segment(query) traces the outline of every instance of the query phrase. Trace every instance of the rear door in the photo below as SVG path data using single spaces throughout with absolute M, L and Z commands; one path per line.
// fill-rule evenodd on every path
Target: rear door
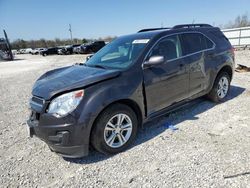
M 176 102 L 178 102 L 186 98 L 188 94 L 189 77 L 188 68 L 185 62 L 182 58 L 182 50 L 179 39 L 178 35 L 172 35 L 164 38 L 159 41 L 152 49 L 146 59 L 147 60 L 153 56 L 164 56 L 164 63 L 147 68 L 144 68 L 143 72 L 147 106 L 148 112 L 148 116 L 167 107 Z
M 206 89 L 209 82 L 209 74 L 208 70 L 209 64 L 212 59 L 214 50 L 214 43 L 204 35 L 200 33 L 196 32 L 192 32 L 190 33 L 185 33 L 181 34 L 181 41 L 183 48 L 184 61 L 189 64 L 189 96 L 191 97 L 202 92 Z

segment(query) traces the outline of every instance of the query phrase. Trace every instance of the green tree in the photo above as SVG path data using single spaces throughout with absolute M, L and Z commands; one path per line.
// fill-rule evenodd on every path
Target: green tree
M 85 38 L 84 38 L 83 37 L 82 42 L 84 44 L 89 42 L 89 40 Z

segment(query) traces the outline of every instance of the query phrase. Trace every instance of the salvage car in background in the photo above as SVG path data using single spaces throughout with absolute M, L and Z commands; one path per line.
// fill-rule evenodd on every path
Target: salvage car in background
M 73 47 L 73 53 L 78 54 L 80 53 L 81 45 L 80 45 Z M 83 43 L 82 45 L 84 45 Z
M 80 53 L 84 54 L 91 53 L 95 53 L 100 50 L 100 49 L 106 45 L 104 41 L 94 41 L 96 42 L 89 43 L 82 45 L 81 44 Z
M 32 55 L 36 55 L 40 54 L 41 51 L 46 50 L 46 48 L 36 48 L 32 50 L 31 53 Z
M 73 45 L 70 45 L 66 46 L 58 51 L 58 54 L 62 55 L 66 55 L 73 54 L 73 49 L 79 47 L 80 45 L 81 44 L 77 44 Z
M 24 48 L 26 49 L 21 49 L 17 52 L 20 54 L 29 54 L 30 53 L 31 55 L 32 49 L 30 48 Z
M 44 56 L 56 54 L 58 54 L 58 50 L 61 48 L 58 47 L 54 47 L 50 48 L 40 51 L 40 54 Z

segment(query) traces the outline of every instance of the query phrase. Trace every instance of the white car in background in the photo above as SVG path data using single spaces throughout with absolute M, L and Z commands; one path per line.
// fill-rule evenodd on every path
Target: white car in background
M 36 55 L 41 54 L 39 53 L 43 50 L 45 50 L 45 48 L 36 48 L 32 50 L 31 53 L 32 55 Z
M 32 52 L 32 48 L 26 48 L 25 50 L 24 48 L 24 53 L 27 54 L 31 53 Z
M 24 49 L 20 49 L 19 52 L 21 54 L 27 54 L 32 52 L 32 49 L 30 48 L 26 48 Z
M 12 50 L 12 54 L 15 55 L 19 52 L 16 50 Z

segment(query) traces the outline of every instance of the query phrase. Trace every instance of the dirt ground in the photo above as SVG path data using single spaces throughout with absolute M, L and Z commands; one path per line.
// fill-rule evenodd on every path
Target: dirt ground
M 226 102 L 217 105 L 202 98 L 187 107 L 148 123 L 140 130 L 135 143 L 130 149 L 122 153 L 110 157 L 91 151 L 89 156 L 81 159 L 69 160 L 63 158 L 50 151 L 46 144 L 37 138 L 27 138 L 26 121 L 29 115 L 28 102 L 31 95 L 32 86 L 37 78 L 46 71 L 85 60 L 85 56 L 81 55 L 60 56 L 56 55 L 47 57 L 27 55 L 18 55 L 16 60 L 12 62 L 0 62 L 0 187 L 122 187 L 250 187 L 250 72 L 240 73 L 235 73 L 230 93 Z M 236 63 L 250 66 L 250 51 L 236 51 Z M 167 122 L 174 125 L 178 130 L 170 129 L 166 126 Z

